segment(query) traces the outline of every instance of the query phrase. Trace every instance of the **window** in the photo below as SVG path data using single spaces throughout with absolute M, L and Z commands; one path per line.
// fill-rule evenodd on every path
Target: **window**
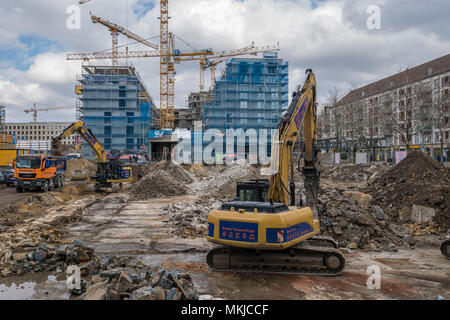
M 110 126 L 105 126 L 104 129 L 104 134 L 111 134 L 112 132 L 112 127 Z
M 111 123 L 111 118 L 104 118 L 104 123 L 106 124 L 107 123 Z
M 112 113 L 110 112 L 105 112 L 104 115 L 106 117 L 111 117 L 112 115 Z
M 134 117 L 134 112 L 128 112 L 126 113 L 127 117 Z
M 121 109 L 125 109 L 126 107 L 126 101 L 123 99 L 119 99 L 119 108 Z
M 127 126 L 126 129 L 126 134 L 129 135 L 133 135 L 134 133 L 134 127 L 132 126 Z
M 127 118 L 127 123 L 130 124 L 134 123 L 134 118 Z
M 277 73 L 277 67 L 275 66 L 268 66 L 267 68 L 267 72 L 270 74 L 274 74 Z

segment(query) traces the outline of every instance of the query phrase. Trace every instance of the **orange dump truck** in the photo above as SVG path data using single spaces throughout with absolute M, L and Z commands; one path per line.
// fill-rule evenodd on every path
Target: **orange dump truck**
M 26 189 L 38 189 L 46 192 L 63 186 L 65 178 L 66 164 L 66 159 L 62 158 L 51 158 L 45 155 L 28 155 L 24 156 L 18 156 L 14 163 L 14 177 L 15 179 L 14 184 L 18 193 L 22 192 Z

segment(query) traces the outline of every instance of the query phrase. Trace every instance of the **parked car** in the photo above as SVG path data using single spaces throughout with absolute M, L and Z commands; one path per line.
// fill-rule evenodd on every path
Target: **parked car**
M 0 171 L 3 177 L 3 183 L 4 183 L 8 186 L 14 186 L 14 169 L 6 169 Z

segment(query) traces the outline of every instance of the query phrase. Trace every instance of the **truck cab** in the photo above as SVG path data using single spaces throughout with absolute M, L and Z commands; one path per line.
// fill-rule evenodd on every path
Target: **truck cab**
M 54 188 L 62 187 L 64 183 L 66 166 L 66 160 L 63 158 L 51 158 L 45 155 L 29 155 L 25 156 L 18 156 L 14 164 L 15 173 L 14 171 L 15 182 L 14 182 L 17 192 L 22 192 L 27 189 L 31 190 L 35 189 L 39 189 L 45 192 L 52 190 Z

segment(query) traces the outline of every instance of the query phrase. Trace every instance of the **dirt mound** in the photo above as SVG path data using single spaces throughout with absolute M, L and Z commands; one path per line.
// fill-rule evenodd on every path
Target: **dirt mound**
M 155 198 L 164 198 L 172 196 L 179 196 L 187 194 L 187 188 L 186 186 L 193 182 L 193 179 L 189 173 L 179 166 L 171 162 L 161 162 L 152 166 L 147 170 L 150 171 L 130 189 L 130 193 L 135 200 L 145 200 Z
M 97 166 L 95 162 L 87 159 L 72 159 L 68 161 L 67 160 L 66 178 L 68 179 L 72 179 L 72 176 L 79 176 L 84 175 L 88 177 L 89 178 L 96 175 Z
M 398 221 L 405 223 L 410 221 L 413 204 L 432 208 L 436 210 L 436 215 L 434 219 L 440 226 L 442 233 L 450 227 L 450 170 L 445 168 L 422 152 L 416 151 L 410 153 L 403 161 L 378 178 L 368 187 L 366 192 L 370 193 L 373 197 L 375 202 L 378 203 L 386 210 Z
M 397 181 L 404 179 L 414 179 L 419 178 L 425 174 L 431 175 L 432 176 L 441 174 L 442 165 L 436 161 L 428 156 L 424 153 L 420 151 L 414 151 L 409 153 L 407 157 L 397 165 L 390 170 L 378 180 L 377 179 L 378 183 L 383 180 L 386 182 Z

